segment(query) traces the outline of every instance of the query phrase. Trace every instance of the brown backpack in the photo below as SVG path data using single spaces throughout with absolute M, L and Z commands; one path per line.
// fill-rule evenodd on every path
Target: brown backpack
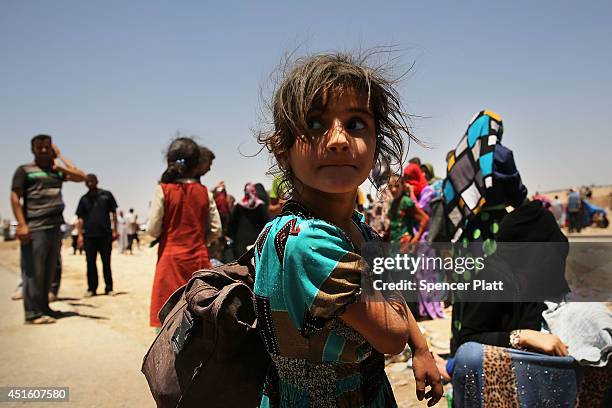
M 254 267 L 251 263 L 253 252 L 252 248 L 236 261 L 210 269 L 195 272 L 188 283 L 173 293 L 159 313 L 159 318 L 163 326 L 144 358 L 142 369 L 158 407 L 255 407 L 259 405 L 261 392 L 270 360 L 257 329 L 253 298 Z

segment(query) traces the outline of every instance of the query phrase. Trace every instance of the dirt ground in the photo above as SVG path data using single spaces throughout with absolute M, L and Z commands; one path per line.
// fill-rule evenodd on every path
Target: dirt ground
M 82 298 L 86 290 L 85 255 L 72 255 L 72 248 L 63 247 L 63 270 L 59 301 L 51 304 L 53 309 L 71 313 L 69 317 L 60 318 L 56 324 L 37 326 L 23 324 L 23 302 L 9 300 L 19 282 L 19 256 L 18 243 L 14 242 L 0 242 L 0 309 L 4 317 L 1 323 L 3 334 L 0 338 L 1 359 L 3 368 L 0 372 L 0 387 L 70 387 L 70 403 L 37 403 L 36 406 L 107 407 L 150 407 L 155 406 L 144 377 L 140 372 L 140 364 L 155 333 L 148 325 L 148 310 L 150 291 L 156 256 L 152 251 L 144 250 L 132 256 L 113 253 L 112 265 L 117 295 Z M 3 404 L 5 406 L 23 406 L 19 404 Z
M 155 405 L 144 377 L 140 372 L 141 361 L 155 335 L 148 323 L 150 295 L 156 259 L 156 250 L 148 248 L 145 242 L 132 256 L 113 251 L 112 262 L 115 296 L 101 296 L 83 298 L 86 288 L 85 255 L 73 255 L 67 241 L 62 251 L 63 267 L 60 301 L 51 304 L 53 309 L 71 313 L 71 316 L 60 319 L 56 324 L 43 326 L 27 326 L 23 324 L 23 306 L 21 301 L 11 301 L 10 297 L 19 281 L 19 255 L 18 242 L 0 242 L 0 310 L 4 317 L 0 324 L 3 334 L 0 338 L 2 369 L 0 373 L 0 386 L 23 387 L 27 386 L 56 387 L 70 387 L 70 403 L 40 403 L 35 406 L 108 407 L 151 407 Z M 412 372 L 403 361 L 387 364 L 387 371 L 400 407 L 420 407 L 426 405 L 416 400 L 414 393 L 415 387 Z M 419 323 L 432 349 L 442 354 L 447 353 L 450 333 L 450 308 L 445 319 Z M 595 230 L 593 234 L 606 239 L 604 231 Z M 104 286 L 100 270 L 100 290 Z M 444 398 L 437 406 L 447 406 Z M 2 406 L 23 406 L 9 403 Z
M 157 251 L 147 248 L 145 242 L 132 256 L 113 251 L 112 263 L 115 297 L 101 295 L 90 298 L 83 298 L 86 288 L 85 255 L 73 255 L 67 240 L 62 250 L 63 264 L 62 280 L 59 301 L 52 304 L 52 308 L 66 312 L 72 312 L 72 316 L 59 319 L 55 325 L 27 326 L 23 324 L 23 306 L 21 301 L 11 301 L 10 297 L 19 281 L 19 251 L 17 242 L 0 242 L 0 310 L 5 317 L 1 324 L 4 333 L 0 338 L 3 367 L 0 373 L 0 386 L 13 386 L 70 387 L 70 403 L 38 403 L 37 406 L 106 407 L 151 407 L 155 405 L 144 377 L 140 372 L 141 361 L 155 335 L 154 330 L 148 326 L 149 302 Z M 415 388 L 412 372 L 404 363 L 388 364 L 387 370 L 400 407 L 418 407 L 426 405 L 416 400 L 414 393 Z M 422 323 L 428 337 L 444 351 L 448 341 L 449 319 Z M 100 267 L 100 274 L 100 289 L 103 285 Z

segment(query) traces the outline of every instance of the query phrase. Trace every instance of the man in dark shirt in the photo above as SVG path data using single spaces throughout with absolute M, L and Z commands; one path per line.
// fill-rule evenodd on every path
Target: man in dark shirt
M 62 156 L 57 146 L 53 145 L 51 137 L 47 135 L 38 135 L 31 139 L 31 150 L 34 155 L 34 162 L 18 167 L 13 178 L 11 196 L 11 204 L 14 215 L 18 223 L 16 233 L 21 242 L 21 260 L 23 287 L 23 295 L 26 323 L 37 324 L 54 323 L 53 317 L 56 313 L 49 308 L 48 299 L 51 283 L 60 281 L 55 275 L 58 271 L 57 264 L 60 252 L 60 243 L 61 237 L 60 226 L 64 223 L 63 215 L 64 204 L 62 199 L 61 190 L 64 181 L 84 182 L 85 174 Z
M 105 285 L 105 294 L 114 296 L 110 258 L 111 260 L 112 242 L 118 237 L 117 228 L 117 218 L 116 211 L 118 206 L 111 192 L 97 188 L 98 180 L 95 174 L 87 174 L 86 183 L 89 190 L 87 194 L 83 195 L 79 202 L 76 213 L 79 219 L 79 236 L 78 241 L 83 243 L 86 254 L 88 290 L 85 294 L 86 297 L 95 296 L 98 284 L 98 274 L 96 260 L 99 252 L 102 262 Z M 112 228 L 111 225 L 111 215 L 112 217 Z

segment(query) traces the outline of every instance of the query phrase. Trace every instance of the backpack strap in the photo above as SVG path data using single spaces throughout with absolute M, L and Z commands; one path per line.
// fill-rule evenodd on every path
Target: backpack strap
M 254 257 L 255 245 L 253 245 L 253 246 L 240 256 L 236 261 L 239 265 L 246 266 L 248 266 L 251 262 L 251 261 Z
M 289 214 L 296 215 L 301 215 L 306 218 L 313 218 L 314 216 L 311 210 L 307 208 L 300 203 L 294 200 L 288 200 L 284 205 L 281 211 L 280 216 L 291 215 Z

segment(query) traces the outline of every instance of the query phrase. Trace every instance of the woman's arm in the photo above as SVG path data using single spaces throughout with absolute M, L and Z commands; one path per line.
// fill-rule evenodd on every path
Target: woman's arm
M 538 352 L 550 355 L 561 356 L 568 356 L 568 347 L 561 341 L 559 337 L 553 334 L 541 332 L 529 329 L 516 330 L 519 339 L 517 344 L 519 348 L 529 349 Z M 510 339 L 512 331 L 502 331 L 498 332 L 491 332 L 477 333 L 466 336 L 462 336 L 462 343 L 472 341 L 484 344 L 501 347 L 512 347 Z
M 499 331 L 495 332 L 486 332 L 474 333 L 467 335 L 461 335 L 461 344 L 471 341 L 494 346 L 503 347 L 509 347 L 510 341 L 510 331 Z
M 429 216 L 417 205 L 415 205 L 411 207 L 410 206 L 409 215 L 416 220 L 419 224 L 419 229 L 412 239 L 410 243 L 415 243 L 420 241 L 422 235 L 425 231 L 427 227 L 429 220 Z
M 562 342 L 558 336 L 551 333 L 544 333 L 529 329 L 524 330 L 518 330 L 518 347 L 530 349 L 546 354 L 558 356 L 568 356 L 568 347 Z
M 530 349 L 542 353 L 562 356 L 567 355 L 567 348 L 556 335 L 539 332 L 542 322 L 542 304 L 535 302 L 516 303 L 502 302 L 472 302 L 463 304 L 461 329 L 458 336 L 458 345 L 471 341 L 499 347 L 512 347 L 510 339 L 513 328 L 520 327 L 518 347 Z

